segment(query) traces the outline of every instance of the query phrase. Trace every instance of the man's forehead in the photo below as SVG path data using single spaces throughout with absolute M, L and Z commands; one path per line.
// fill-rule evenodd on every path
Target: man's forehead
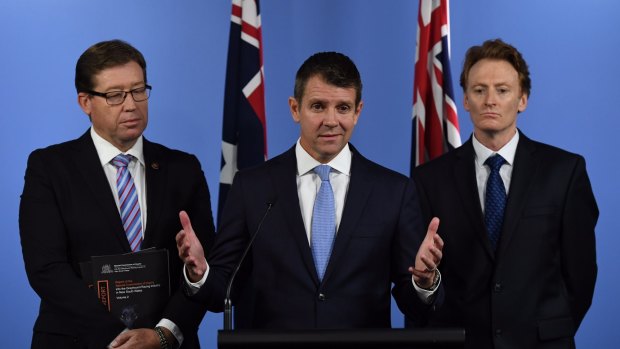
M 131 61 L 127 63 L 103 69 L 93 76 L 93 80 L 94 86 L 109 88 L 128 86 L 134 86 L 145 83 L 144 78 L 144 73 L 141 67 L 135 62 Z
M 320 78 L 314 79 L 314 77 L 307 82 L 303 98 L 309 101 L 339 101 L 349 103 L 355 102 L 356 92 L 354 87 L 342 87 L 331 84 Z
M 493 85 L 510 84 L 518 81 L 518 73 L 514 67 L 508 62 L 504 60 L 490 60 L 486 59 L 480 61 L 473 65 L 468 74 L 468 85 L 485 85 L 489 84 Z

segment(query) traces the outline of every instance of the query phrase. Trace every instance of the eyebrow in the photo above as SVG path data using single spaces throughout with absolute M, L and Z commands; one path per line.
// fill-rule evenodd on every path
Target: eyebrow
M 511 85 L 507 82 L 497 82 L 499 83 L 489 84 L 480 82 L 478 83 L 473 83 L 472 82 L 471 87 L 484 86 L 484 87 L 491 86 L 507 86 Z
M 106 89 L 104 89 L 105 91 L 110 92 L 120 91 L 124 91 L 124 89 L 118 85 L 113 85 Z M 143 81 L 132 83 L 130 86 L 129 90 L 134 90 L 132 89 L 138 88 L 147 84 L 142 80 Z

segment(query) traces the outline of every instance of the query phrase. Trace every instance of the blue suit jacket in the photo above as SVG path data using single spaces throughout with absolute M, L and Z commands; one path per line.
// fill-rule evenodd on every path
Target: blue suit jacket
M 529 139 L 521 133 L 515 156 L 502 233 L 496 251 L 492 250 L 485 228 L 475 176 L 474 159 L 475 155 L 471 139 L 460 147 L 414 170 L 413 177 L 420 193 L 421 205 L 427 221 L 436 216 L 441 219 L 439 233 L 445 243 L 440 269 L 445 290 L 445 301 L 441 309 L 434 313 L 430 321 L 434 325 L 466 328 L 466 348 L 574 348 L 574 335 L 591 303 L 597 271 L 596 265 L 594 228 L 598 217 L 598 211 L 582 157 Z
M 423 317 L 431 307 L 420 301 L 413 287 L 408 267 L 414 264 L 416 253 L 425 233 L 415 187 L 407 177 L 380 166 L 366 159 L 353 148 L 350 182 L 341 221 L 330 260 L 323 281 L 319 283 L 300 209 L 296 180 L 296 160 L 294 148 L 255 168 L 239 172 L 236 176 L 229 194 L 214 247 L 208 259 L 210 270 L 205 284 L 195 297 L 207 303 L 210 311 L 221 311 L 223 307 L 224 290 L 232 270 L 266 210 L 268 203 L 274 203 L 261 228 L 245 263 L 242 275 L 233 288 L 249 297 L 237 306 L 237 327 L 282 329 L 390 327 L 391 290 L 401 310 L 413 317 Z
M 34 327 L 35 337 L 40 333 L 63 335 L 71 343 L 90 348 L 104 348 L 125 327 L 101 305 L 94 291 L 89 289 L 81 278 L 79 263 L 89 260 L 91 256 L 125 253 L 131 252 L 120 218 L 114 197 L 99 160 L 90 133 L 86 133 L 78 139 L 34 151 L 29 157 L 19 215 L 20 232 L 23 254 L 27 275 L 32 287 L 41 299 L 39 315 Z M 212 245 L 214 234 L 209 191 L 198 160 L 192 155 L 167 148 L 144 139 L 144 151 L 147 200 L 147 224 L 142 248 L 156 247 L 168 249 L 172 289 L 173 293 L 162 315 L 176 323 L 187 338 L 183 348 L 198 347 L 196 331 L 204 312 L 184 296 L 180 286 L 182 262 L 177 255 L 175 236 L 181 228 L 178 216 L 179 210 L 186 210 L 201 241 L 206 248 Z M 44 348 L 55 348 L 51 343 L 42 343 Z M 140 325 L 151 327 L 156 323 L 144 323 Z

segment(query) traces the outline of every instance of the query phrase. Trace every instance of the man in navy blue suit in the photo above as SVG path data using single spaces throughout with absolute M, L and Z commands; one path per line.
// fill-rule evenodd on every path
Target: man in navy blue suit
M 518 49 L 499 40 L 490 40 L 468 49 L 460 80 L 464 93 L 464 107 L 469 112 L 474 128 L 473 136 L 460 147 L 414 170 L 413 177 L 417 186 L 426 222 L 437 215 L 442 221 L 440 232 L 445 242 L 444 257 L 440 266 L 445 292 L 445 303 L 429 319 L 431 326 L 465 327 L 467 348 L 574 348 L 574 336 L 591 303 L 597 273 L 594 230 L 598 216 L 598 210 L 588 177 L 583 157 L 527 138 L 517 127 L 517 116 L 526 109 L 531 86 L 528 67 Z M 499 159 L 497 174 L 494 169 L 493 159 Z
M 160 348 L 160 340 L 181 348 L 199 348 L 197 329 L 205 312 L 185 297 L 180 286 L 182 262 L 177 256 L 175 236 L 181 228 L 179 212 L 193 216 L 198 240 L 208 248 L 212 245 L 214 234 L 209 191 L 199 162 L 195 156 L 148 141 L 142 134 L 148 123 L 148 100 L 151 87 L 147 84 L 146 62 L 142 54 L 132 46 L 120 40 L 99 42 L 87 49 L 78 59 L 75 78 L 78 103 L 93 125 L 80 138 L 31 152 L 29 156 L 19 214 L 20 236 L 27 275 L 32 287 L 41 299 L 39 315 L 33 328 L 32 349 L 105 348 L 125 329 L 125 325 L 101 304 L 94 290 L 88 288 L 79 265 L 90 260 L 91 256 L 121 254 L 152 247 L 168 250 L 171 288 L 173 292 L 158 319 L 136 319 L 136 329 L 125 332 L 114 342 L 124 348 Z M 118 194 L 116 182 L 121 169 L 114 168 L 119 155 L 128 160 L 125 164 L 131 180 L 121 180 L 136 190 L 120 191 L 137 195 Z M 122 202 L 134 202 L 133 209 L 126 220 L 122 220 Z
M 252 234 L 260 228 L 235 288 L 252 298 L 237 307 L 244 327 L 290 329 L 331 328 L 386 328 L 391 326 L 391 291 L 401 311 L 411 317 L 423 319 L 440 299 L 439 273 L 435 270 L 441 259 L 443 242 L 437 233 L 438 220 L 431 221 L 428 231 L 424 229 L 415 186 L 409 178 L 374 163 L 363 157 L 349 142 L 363 107 L 361 78 L 355 64 L 345 55 L 334 52 L 322 52 L 309 57 L 297 72 L 293 97 L 288 99 L 293 121 L 300 124 L 301 136 L 292 148 L 259 166 L 237 173 L 227 200 L 214 247 L 206 260 L 189 221 L 184 221 L 184 230 L 176 237 L 179 253 L 186 263 L 187 276 L 192 283 L 188 287 L 192 297 L 205 303 L 210 311 L 223 311 L 226 285 Z M 314 222 L 319 213 L 313 213 L 322 185 L 328 185 L 333 197 L 331 236 L 333 242 L 326 248 L 331 251 L 325 270 L 319 260 Z M 329 165 L 327 178 L 321 179 L 314 169 L 322 165 Z

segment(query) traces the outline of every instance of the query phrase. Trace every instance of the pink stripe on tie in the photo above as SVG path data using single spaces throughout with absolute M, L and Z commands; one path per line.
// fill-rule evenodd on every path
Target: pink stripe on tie
M 142 230 L 141 213 L 136 189 L 130 172 L 127 167 L 133 157 L 129 155 L 118 154 L 111 162 L 117 169 L 116 183 L 119 200 L 119 209 L 122 223 L 125 230 L 128 241 L 133 252 L 140 250 L 142 239 Z

